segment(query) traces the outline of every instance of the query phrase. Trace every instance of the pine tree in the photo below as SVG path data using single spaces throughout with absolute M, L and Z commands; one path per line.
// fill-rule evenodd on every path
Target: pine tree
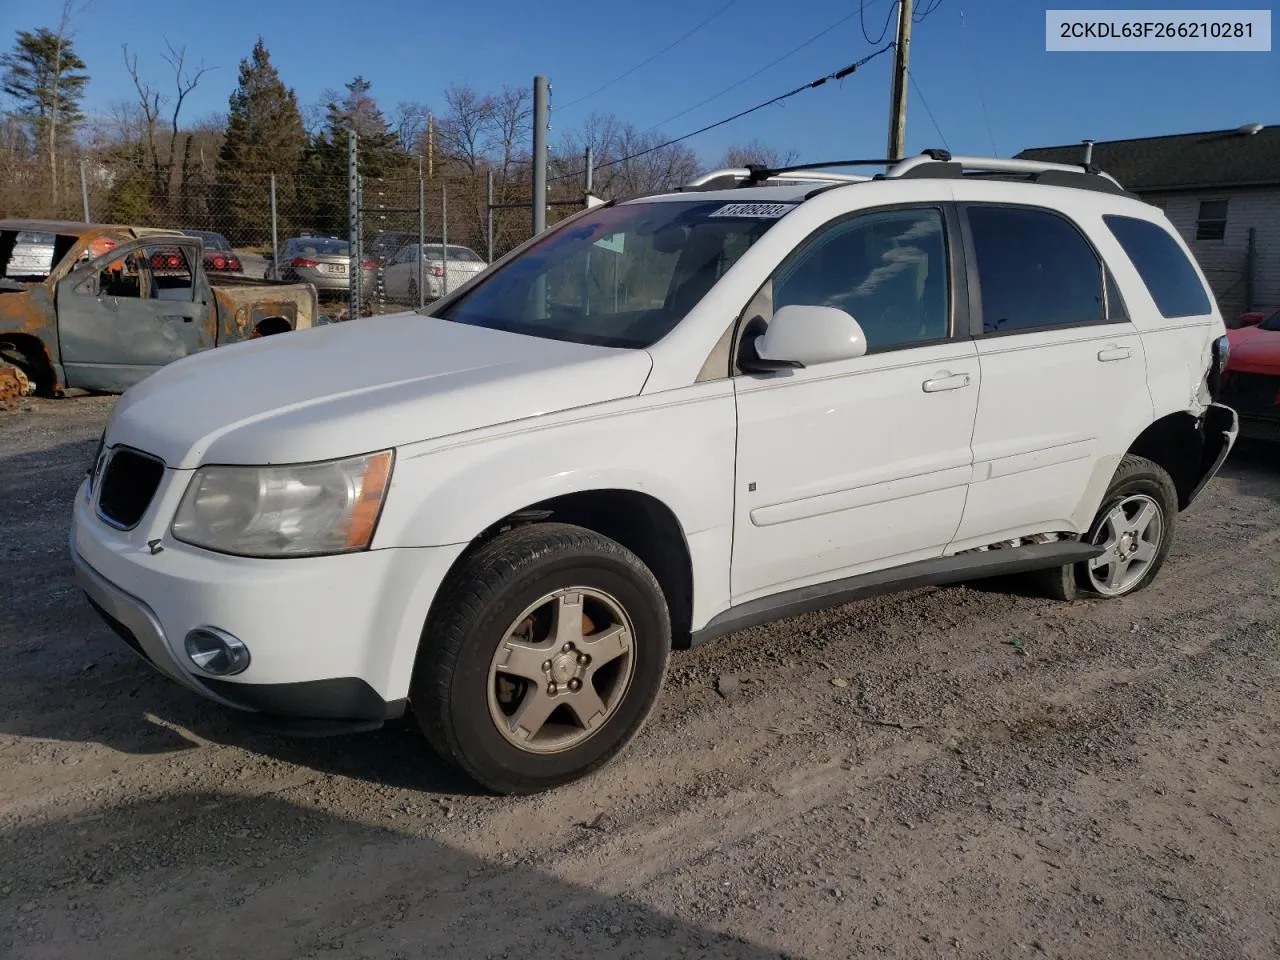
M 260 36 L 250 56 L 240 62 L 238 85 L 229 98 L 228 124 L 218 163 L 219 188 L 235 242 L 257 242 L 270 236 L 270 174 L 276 174 L 277 208 L 286 213 L 292 209 L 297 193 L 297 180 L 306 148 L 306 137 L 295 93 L 283 83 Z
M 50 196 L 54 209 L 58 207 L 58 154 L 69 141 L 76 127 L 84 119 L 80 107 L 89 78 L 85 72 L 86 64 L 74 51 L 69 30 L 70 12 L 65 8 L 57 31 L 41 27 L 34 32 L 18 31 L 13 51 L 0 57 L 0 64 L 4 69 L 0 87 L 17 105 L 16 114 L 29 120 L 33 139 L 39 151 L 45 154 L 50 173 Z
M 316 136 L 307 159 L 307 194 L 314 205 L 313 221 L 315 229 L 343 236 L 349 232 L 348 190 L 346 176 L 348 166 L 349 132 L 354 129 L 357 135 L 358 167 L 360 175 L 367 181 L 379 178 L 417 175 L 410 172 L 410 161 L 370 91 L 371 84 L 360 75 L 345 85 L 346 95 L 331 97 L 327 104 L 324 129 Z

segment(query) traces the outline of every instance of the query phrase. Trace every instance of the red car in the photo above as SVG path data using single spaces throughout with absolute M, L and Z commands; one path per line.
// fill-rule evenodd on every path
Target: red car
M 1280 441 L 1280 309 L 1268 314 L 1248 313 L 1241 315 L 1227 334 L 1230 345 L 1230 353 L 1222 384 L 1222 402 L 1236 409 L 1239 415 L 1241 435 Z

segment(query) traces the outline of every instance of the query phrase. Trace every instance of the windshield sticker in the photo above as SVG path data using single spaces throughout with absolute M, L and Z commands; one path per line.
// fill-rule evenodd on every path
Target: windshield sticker
M 620 254 L 624 252 L 625 239 L 626 233 L 616 233 L 602 239 L 594 242 L 594 246 Z
M 708 216 L 713 217 L 726 217 L 778 219 L 794 208 L 795 204 L 787 203 L 733 203 L 723 206 Z

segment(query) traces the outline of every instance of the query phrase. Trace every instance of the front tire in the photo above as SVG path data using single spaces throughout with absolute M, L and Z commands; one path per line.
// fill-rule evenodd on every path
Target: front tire
M 546 522 L 504 532 L 474 552 L 446 580 L 425 628 L 410 696 L 414 713 L 431 747 L 488 790 L 504 794 L 531 793 L 579 779 L 611 760 L 636 737 L 651 713 L 663 682 L 671 645 L 668 610 L 660 587 L 650 570 L 627 548 L 588 529 Z
M 1035 575 L 1041 591 L 1055 600 L 1070 601 L 1083 596 L 1119 598 L 1142 590 L 1153 581 L 1168 555 L 1178 508 L 1177 491 L 1169 474 L 1155 462 L 1128 454 L 1121 461 L 1083 541 L 1106 547 L 1099 557 L 1072 565 L 1050 569 Z

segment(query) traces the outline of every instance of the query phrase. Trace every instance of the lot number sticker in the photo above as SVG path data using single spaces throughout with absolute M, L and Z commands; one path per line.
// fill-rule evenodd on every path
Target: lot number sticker
M 794 208 L 795 204 L 783 203 L 733 203 L 721 207 L 709 216 L 714 217 L 729 217 L 775 219 L 779 218 Z

